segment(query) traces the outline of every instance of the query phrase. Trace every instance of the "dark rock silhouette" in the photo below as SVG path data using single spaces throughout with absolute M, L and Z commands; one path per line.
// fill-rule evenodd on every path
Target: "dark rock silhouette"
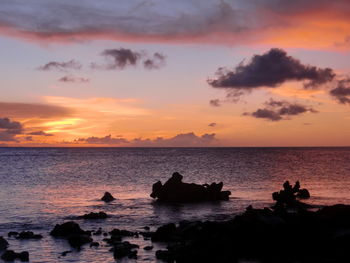
M 16 236 L 17 239 L 40 239 L 44 237 L 40 234 L 35 234 L 31 231 L 23 231 L 21 232 L 17 235 Z
M 23 262 L 25 262 L 29 261 L 29 253 L 26 251 L 22 251 L 24 252 L 17 253 L 12 250 L 7 250 L 2 254 L 1 259 L 3 259 L 5 261 L 16 261 L 14 260 L 18 259 Z
M 77 218 L 82 219 L 106 219 L 108 216 L 105 212 L 101 211 L 99 212 L 91 212 L 87 214 L 82 215 L 84 216 L 80 216 Z
M 0 237 L 0 250 L 2 250 L 6 249 L 9 245 L 9 244 L 6 239 L 1 236 Z
M 71 246 L 75 248 L 79 248 L 83 245 L 89 243 L 91 243 L 93 240 L 90 235 L 91 235 L 91 232 L 82 230 L 78 224 L 72 221 L 71 221 L 61 224 L 57 224 L 54 228 L 49 234 L 55 237 L 65 238 Z
M 285 181 L 283 185 L 283 189 L 278 192 L 274 192 L 272 195 L 273 200 L 277 201 L 276 202 L 275 208 L 278 209 L 282 209 L 285 207 L 301 207 L 302 205 L 303 204 L 298 201 L 298 199 L 306 199 L 310 198 L 310 194 L 308 190 L 306 189 L 300 189 L 300 183 L 298 180 L 292 188 L 292 185 L 288 182 L 290 181 Z
M 249 259 L 255 262 L 299 262 L 303 263 L 314 262 L 350 262 L 349 246 L 350 242 L 350 206 L 344 205 L 337 205 L 319 209 L 318 211 L 298 210 L 293 212 L 272 210 L 268 208 L 256 209 L 250 206 L 242 215 L 235 216 L 232 220 L 217 222 L 213 221 L 183 222 L 177 225 L 158 228 L 157 232 L 163 233 L 157 237 L 157 241 L 166 242 L 168 245 L 166 250 L 160 250 L 156 251 L 156 257 L 167 262 L 175 262 L 179 263 L 186 262 L 238 262 L 243 259 Z
M 105 202 L 110 202 L 116 199 L 112 196 L 112 194 L 108 192 L 105 192 L 102 198 L 100 199 Z
M 19 233 L 15 231 L 12 231 L 8 232 L 8 237 L 17 236 Z
M 126 257 L 130 258 L 131 259 L 136 259 L 137 257 L 137 252 L 135 249 L 139 248 L 139 246 L 135 244 L 130 243 L 127 241 L 123 241 L 125 242 L 116 242 L 111 250 L 115 259 L 120 259 Z
M 231 193 L 230 191 L 221 191 L 223 186 L 223 182 L 217 183 L 213 183 L 210 185 L 206 184 L 204 185 L 200 185 L 192 183 L 186 183 L 182 182 L 183 176 L 175 171 L 172 176 L 164 185 L 159 181 L 152 185 L 152 193 L 149 195 L 153 198 L 157 198 L 157 200 L 167 202 L 194 202 L 205 201 L 224 200 L 228 200 Z

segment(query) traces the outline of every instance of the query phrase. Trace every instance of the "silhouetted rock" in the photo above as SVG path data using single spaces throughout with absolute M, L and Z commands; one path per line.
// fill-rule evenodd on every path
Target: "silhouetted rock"
M 79 248 L 83 245 L 91 242 L 94 240 L 90 237 L 91 233 L 92 232 L 82 230 L 78 224 L 72 221 L 71 221 L 61 224 L 57 224 L 54 229 L 49 234 L 55 237 L 58 237 L 67 239 L 67 240 L 71 246 L 75 248 Z
M 57 224 L 54 228 L 49 234 L 55 237 L 67 237 L 71 235 L 87 234 L 86 233 L 86 231 L 82 230 L 79 225 L 75 222 L 71 221 L 61 224 Z
M 303 208 L 303 203 L 301 203 L 296 199 L 306 199 L 310 198 L 310 194 L 308 190 L 306 189 L 300 189 L 300 184 L 298 180 L 292 188 L 292 185 L 288 182 L 290 181 L 286 181 L 283 185 L 283 189 L 278 192 L 274 192 L 272 195 L 272 199 L 276 201 L 275 208 L 276 209 L 282 210 L 287 207 Z
M 65 251 L 61 253 L 61 256 L 65 256 L 69 253 L 72 253 L 72 251 Z
M 81 219 L 106 219 L 108 216 L 105 212 L 101 211 L 99 212 L 91 212 L 87 214 L 83 214 L 85 215 L 78 217 Z
M 137 251 L 134 250 L 140 247 L 139 246 L 135 244 L 130 243 L 127 241 L 123 241 L 125 242 L 119 242 L 115 243 L 113 248 L 112 249 L 114 258 L 116 259 L 120 259 L 125 257 L 134 258 L 134 259 L 137 258 Z
M 11 231 L 8 233 L 8 237 L 17 236 L 19 233 L 15 231 Z
M 170 202 L 192 202 L 205 201 L 224 200 L 228 200 L 231 193 L 230 191 L 221 191 L 223 186 L 223 182 L 217 183 L 213 183 L 210 185 L 206 184 L 204 185 L 200 185 L 192 183 L 183 183 L 182 180 L 183 176 L 175 171 L 172 176 L 164 185 L 159 181 L 152 185 L 152 193 L 149 195 L 153 198 L 157 198 L 159 201 Z
M 18 239 L 40 239 L 44 237 L 40 234 L 35 234 L 31 231 L 23 231 L 19 233 L 16 237 Z
M 112 236 L 116 236 L 127 237 L 125 236 L 131 237 L 137 235 L 137 233 L 135 232 L 130 231 L 126 230 L 114 229 L 108 233 Z
M 90 242 L 90 247 L 98 247 L 101 245 L 97 242 L 92 242 L 91 244 Z
M 67 239 L 70 245 L 75 248 L 79 248 L 83 245 L 89 243 L 91 243 L 93 240 L 89 235 L 85 234 L 77 234 L 73 235 L 70 235 Z
M 153 246 L 145 246 L 143 249 L 147 251 L 154 249 L 153 248 Z
M 2 250 L 6 249 L 9 245 L 9 244 L 6 240 L 6 239 L 1 236 L 0 237 L 0 250 Z
M 12 250 L 7 250 L 2 254 L 1 259 L 3 259 L 5 261 L 16 261 L 14 260 L 18 259 L 23 262 L 25 262 L 29 261 L 29 253 L 26 251 L 22 251 L 24 252 L 17 253 Z
M 112 196 L 112 194 L 108 192 L 105 192 L 104 196 L 101 198 L 101 200 L 106 202 L 110 202 L 116 199 Z

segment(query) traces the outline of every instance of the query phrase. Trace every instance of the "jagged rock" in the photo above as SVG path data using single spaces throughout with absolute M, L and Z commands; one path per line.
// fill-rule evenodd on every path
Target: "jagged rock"
M 300 189 L 300 184 L 298 180 L 292 188 L 292 185 L 288 182 L 290 181 L 285 181 L 283 185 L 283 189 L 278 192 L 276 192 L 272 193 L 272 197 L 276 202 L 275 209 L 282 209 L 282 211 L 285 207 L 289 207 L 302 208 L 303 204 L 297 200 L 297 198 L 302 199 L 306 199 L 310 198 L 310 194 L 308 190 L 306 189 Z
M 112 196 L 112 194 L 108 192 L 105 192 L 104 196 L 100 199 L 105 202 L 110 202 L 116 199 Z
M 88 235 L 84 234 L 79 234 L 75 235 L 70 235 L 67 239 L 70 245 L 74 248 L 79 248 L 83 245 L 89 243 L 90 243 L 94 240 Z
M 108 216 L 105 212 L 101 211 L 99 212 L 91 212 L 87 214 L 82 215 L 84 216 L 79 216 L 79 219 L 106 219 Z
M 86 231 L 82 230 L 78 224 L 72 221 L 71 221 L 61 224 L 57 224 L 54 228 L 49 234 L 55 237 L 67 237 L 71 235 L 87 234 L 86 233 Z
M 301 189 L 297 192 L 296 196 L 300 199 L 308 199 L 310 198 L 310 194 L 308 190 L 306 189 Z
M 217 183 L 213 183 L 210 185 L 206 184 L 204 185 L 200 185 L 192 183 L 183 183 L 182 180 L 183 176 L 175 171 L 172 176 L 164 185 L 159 181 L 152 185 L 152 193 L 149 195 L 153 198 L 157 198 L 157 200 L 167 202 L 194 202 L 205 201 L 224 200 L 228 200 L 231 193 L 230 191 L 221 191 L 223 186 L 223 182 Z
M 119 236 L 124 237 L 128 236 L 131 237 L 137 235 L 137 233 L 136 232 L 132 232 L 127 230 L 114 229 L 108 233 L 112 236 Z
M 40 239 L 44 237 L 40 234 L 35 234 L 31 231 L 23 231 L 19 233 L 16 237 L 18 239 Z
M 137 258 L 137 251 L 133 250 L 139 248 L 139 246 L 135 244 L 130 243 L 126 241 L 123 242 L 121 242 L 115 243 L 113 249 L 112 248 L 114 258 L 116 259 L 120 259 L 126 257 L 133 258 Z
M 1 259 L 3 259 L 5 261 L 16 261 L 14 260 L 18 259 L 23 262 L 25 262 L 29 261 L 29 253 L 26 251 L 22 251 L 24 252 L 17 253 L 12 250 L 7 250 L 2 254 Z
M 0 250 L 2 250 L 6 249 L 9 245 L 9 244 L 6 240 L 6 239 L 1 236 L 0 237 Z
M 11 231 L 8 233 L 8 237 L 17 236 L 19 233 L 15 231 Z

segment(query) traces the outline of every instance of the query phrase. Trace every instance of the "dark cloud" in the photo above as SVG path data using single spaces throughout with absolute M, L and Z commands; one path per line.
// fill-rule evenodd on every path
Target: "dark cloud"
M 12 121 L 8 118 L 4 117 L 6 118 L 0 118 L 0 141 L 17 141 L 15 137 L 19 134 L 22 134 L 23 130 L 23 127 L 21 123 L 20 122 Z
M 208 126 L 211 127 L 216 127 L 217 125 L 217 123 L 213 122 L 214 123 L 209 123 Z
M 50 134 L 43 131 L 37 131 L 33 132 L 27 133 L 28 135 L 43 136 L 55 136 L 52 134 Z
M 58 71 L 77 70 L 81 69 L 82 67 L 82 65 L 78 62 L 74 60 L 69 60 L 71 61 L 63 62 L 52 61 L 42 66 L 38 67 L 39 70 L 46 71 L 56 70 Z
M 76 143 L 100 144 L 111 145 L 120 145 L 132 147 L 194 147 L 209 146 L 216 142 L 217 140 L 214 133 L 210 134 L 205 134 L 198 136 L 192 132 L 188 133 L 180 134 L 170 138 L 159 137 L 155 139 L 147 139 L 137 138 L 130 140 L 125 139 L 121 137 L 113 137 L 110 135 L 103 137 L 96 137 L 80 138 L 74 141 Z
M 338 102 L 342 104 L 350 104 L 350 78 L 346 78 L 348 79 L 343 79 L 338 81 L 337 84 L 336 88 L 335 88 L 330 91 L 330 95 L 337 99 Z
M 165 64 L 165 57 L 164 55 L 157 52 L 153 54 L 153 57 L 147 58 L 143 61 L 143 64 L 146 69 L 158 69 L 164 66 Z
M 117 69 L 121 70 L 129 66 L 135 66 L 141 63 L 145 69 L 159 69 L 165 65 L 165 57 L 163 54 L 156 52 L 152 55 L 150 55 L 145 51 L 134 51 L 130 49 L 122 48 L 117 49 L 108 49 L 104 50 L 101 54 L 106 57 L 109 62 L 105 64 L 100 65 L 96 63 L 91 63 L 91 68 L 95 69 L 99 69 L 112 70 Z
M 78 77 L 70 75 L 66 75 L 68 76 L 61 77 L 58 81 L 68 83 L 85 83 L 90 81 L 90 79 L 86 78 Z
M 221 105 L 220 100 L 218 99 L 212 99 L 214 100 L 210 100 L 209 103 L 211 106 L 216 107 L 220 107 Z
M 224 88 L 229 90 L 233 96 L 239 96 L 244 89 L 250 91 L 257 88 L 265 87 L 274 88 L 288 81 L 304 81 L 304 88 L 316 88 L 321 85 L 334 80 L 335 74 L 331 68 L 318 68 L 314 66 L 302 64 L 299 60 L 287 55 L 286 51 L 275 48 L 270 50 L 262 55 L 254 55 L 250 62 L 245 64 L 242 61 L 233 71 L 225 68 L 219 68 L 214 79 L 209 79 L 208 82 L 212 87 L 219 88 Z
M 316 113 L 318 112 L 311 107 L 309 107 L 296 103 L 292 103 L 285 101 L 276 101 L 271 99 L 271 100 L 265 103 L 266 107 L 267 108 L 258 109 L 254 112 L 250 113 L 243 113 L 244 116 L 252 116 L 256 118 L 260 118 L 267 119 L 273 121 L 277 121 L 289 119 L 290 116 L 294 116 L 302 114 L 307 112 Z
M 26 117 L 35 118 L 50 118 L 55 117 L 70 116 L 73 112 L 73 110 L 69 108 L 58 106 L 44 104 L 28 103 L 22 103 L 4 102 L 0 102 L 0 110 L 1 114 L 10 118 L 28 118 Z

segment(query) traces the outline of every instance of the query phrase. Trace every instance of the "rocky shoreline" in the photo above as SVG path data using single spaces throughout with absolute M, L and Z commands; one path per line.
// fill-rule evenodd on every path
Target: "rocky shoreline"
M 310 197 L 310 193 L 305 189 L 301 189 L 298 181 L 293 187 L 288 181 L 283 184 L 283 189 L 272 194 L 273 200 L 277 202 L 272 207 L 261 209 L 255 209 L 250 205 L 243 213 L 225 221 L 183 221 L 164 225 L 159 227 L 154 231 L 150 231 L 149 227 L 145 226 L 144 231 L 135 232 L 116 228 L 110 231 L 105 231 L 101 228 L 89 231 L 83 230 L 77 222 L 69 221 L 58 224 L 51 230 L 50 234 L 53 238 L 66 240 L 73 250 L 78 251 L 83 247 L 94 249 L 101 247 L 107 247 L 114 259 L 118 260 L 123 258 L 133 260 L 137 259 L 140 246 L 129 240 L 142 238 L 152 243 L 142 248 L 146 251 L 153 251 L 153 245 L 163 244 L 166 249 L 154 249 L 155 258 L 162 261 L 169 262 L 239 262 L 247 261 L 264 262 L 350 262 L 350 256 L 348 249 L 350 242 L 350 206 L 341 204 L 323 207 L 316 210 L 299 200 Z M 17 252 L 10 250 L 11 246 L 4 237 L 0 237 L 0 256 L 5 261 L 19 260 L 24 262 L 29 260 L 30 254 L 26 251 Z M 19 233 L 11 231 L 7 237 L 30 241 L 40 239 L 44 236 L 28 231 L 23 231 Z M 102 224 L 108 215 L 101 211 L 91 213 L 76 217 L 76 219 L 87 220 L 101 220 L 97 222 Z M 69 250 L 61 253 L 60 257 L 64 257 L 73 251 Z M 217 188 L 220 193 L 222 186 Z

